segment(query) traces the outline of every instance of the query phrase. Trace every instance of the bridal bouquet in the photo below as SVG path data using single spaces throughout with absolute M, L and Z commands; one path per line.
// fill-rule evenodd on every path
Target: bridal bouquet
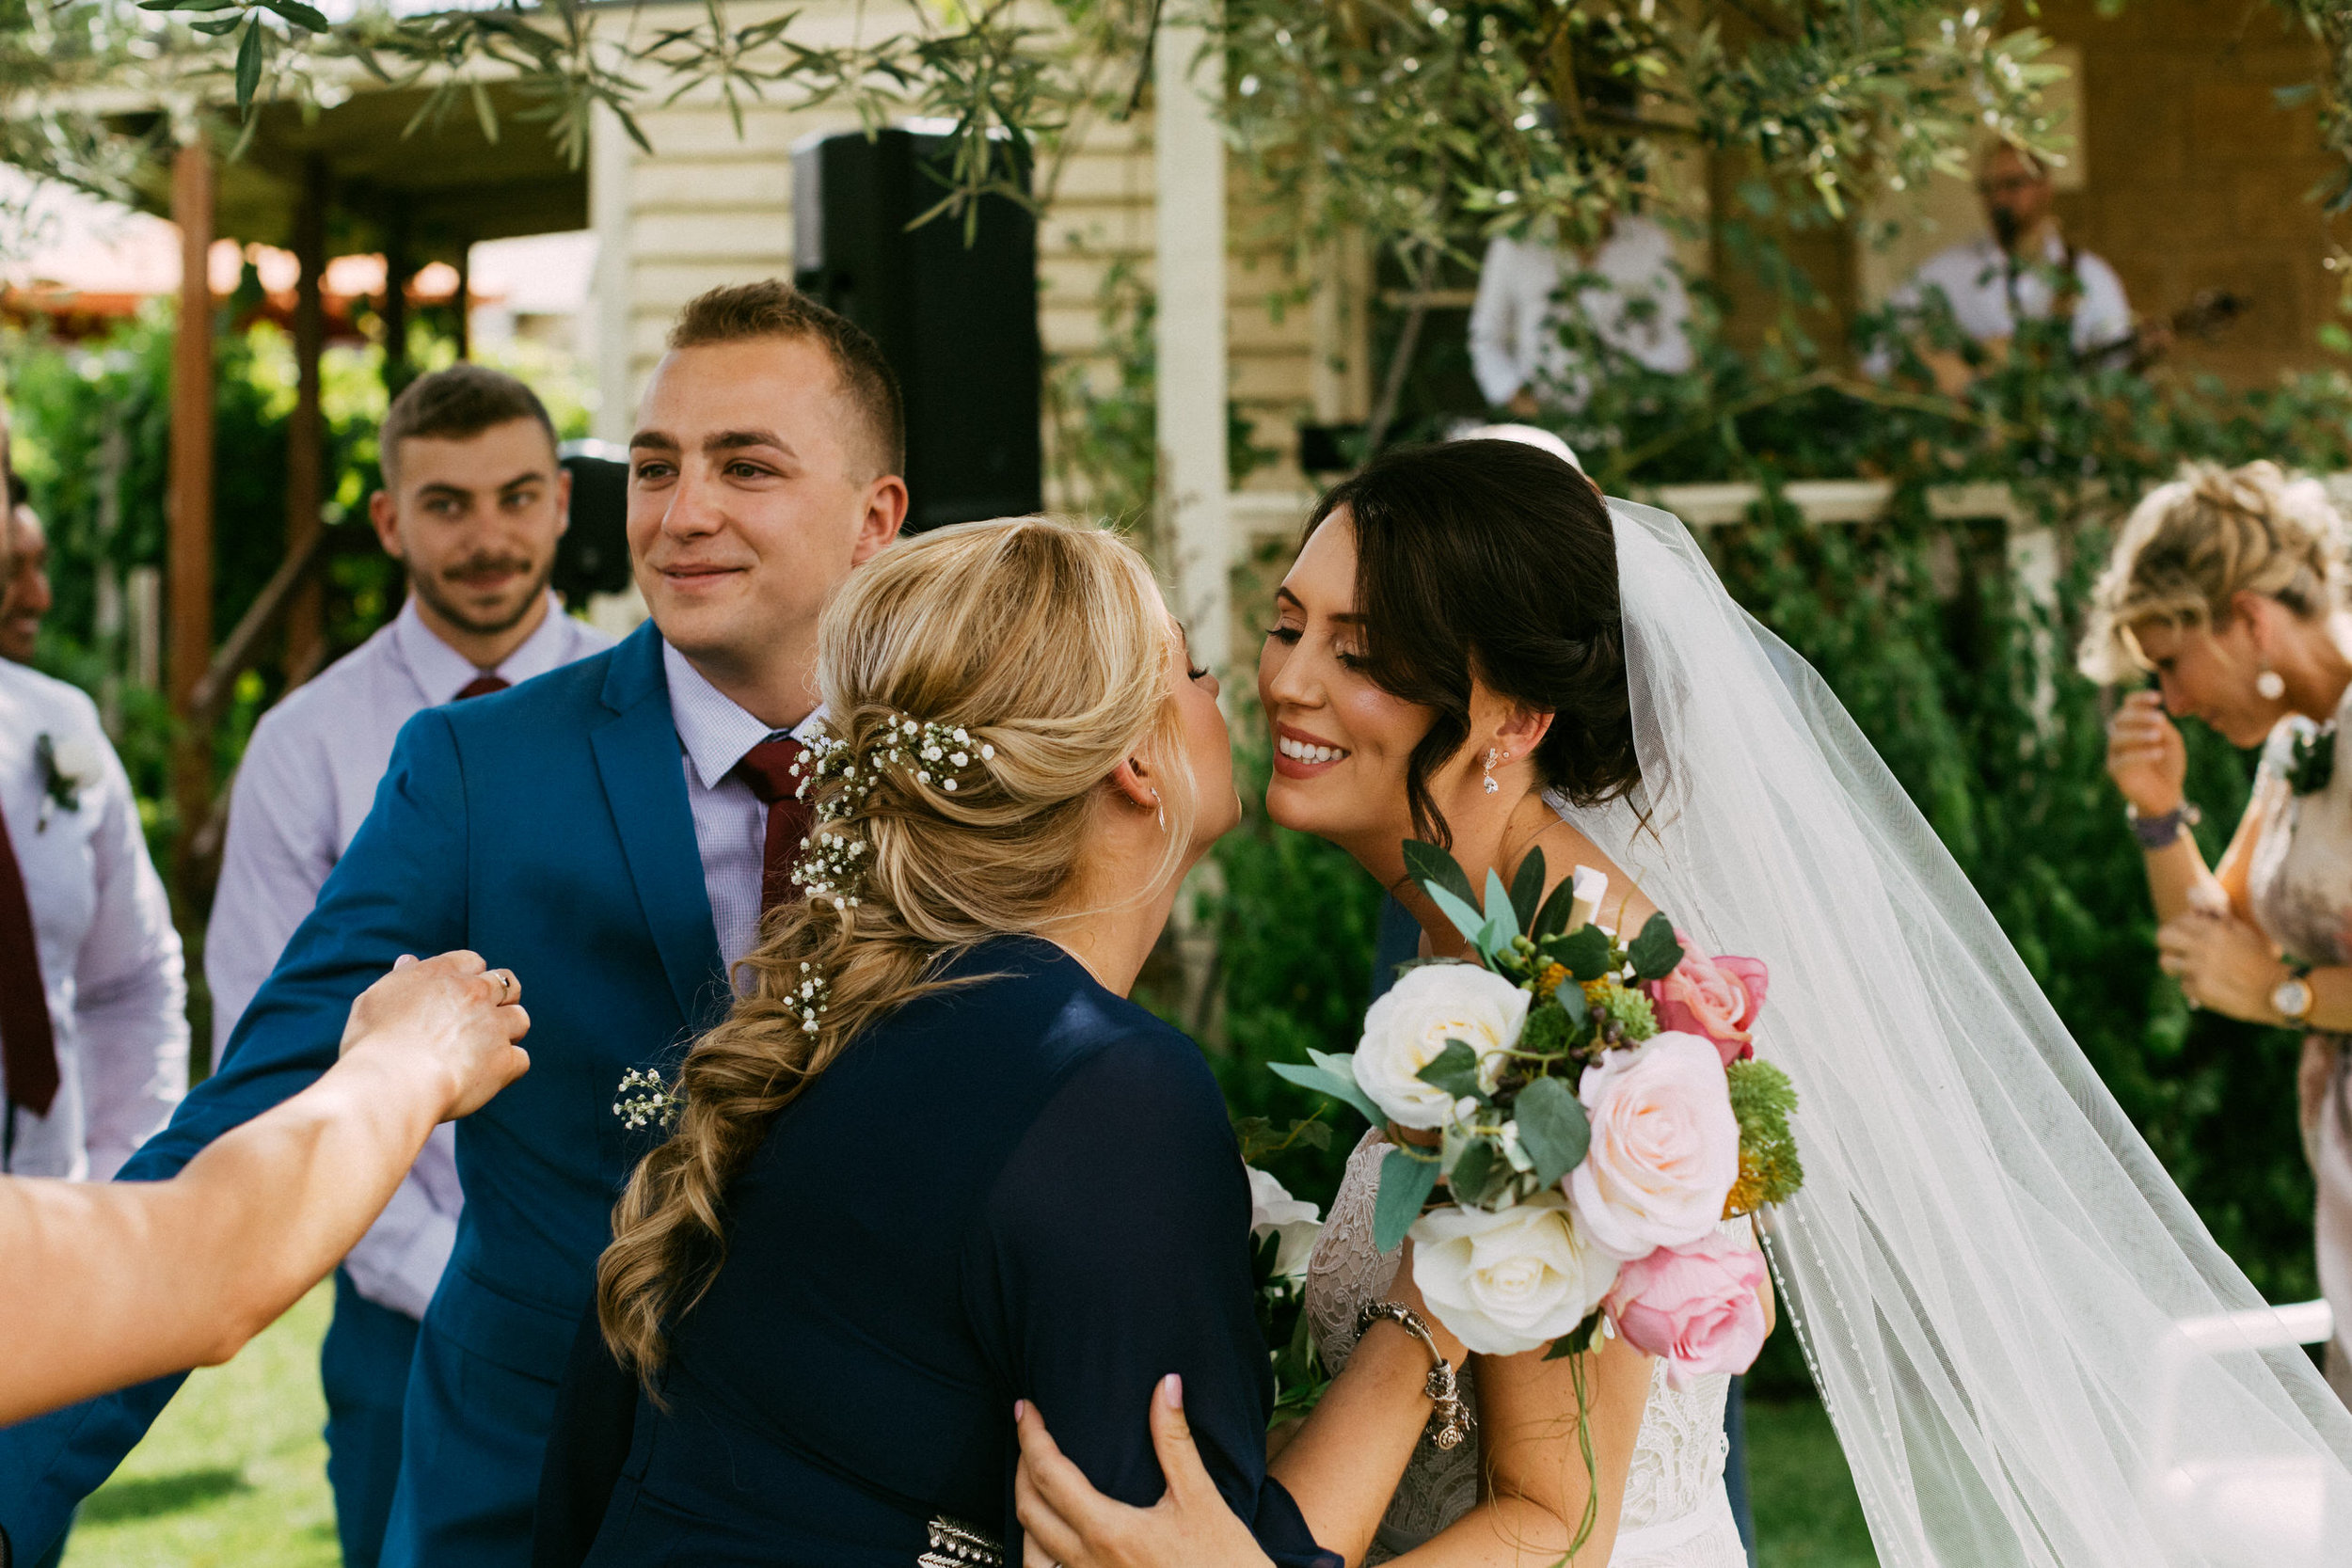
M 1677 1387 L 1704 1373 L 1746 1370 L 1764 1339 L 1761 1256 L 1717 1234 L 1717 1223 L 1789 1196 L 1804 1180 L 1788 1119 L 1796 1099 L 1788 1077 L 1753 1055 L 1753 1032 L 1769 979 L 1759 960 L 1690 953 L 1668 918 L 1655 914 L 1629 944 L 1597 919 L 1608 878 L 1581 866 L 1546 900 L 1542 854 L 1532 851 L 1508 890 L 1491 871 L 1482 907 L 1463 869 L 1441 848 L 1413 841 L 1405 846 L 1408 871 L 1465 936 L 1477 961 L 1420 960 L 1369 1010 L 1359 1048 L 1350 1056 L 1310 1052 L 1313 1065 L 1276 1065 L 1278 1074 L 1346 1101 L 1375 1122 L 1435 1137 L 1391 1148 L 1381 1167 L 1375 1214 L 1375 1243 L 1385 1252 L 1414 1239 L 1414 1278 L 1434 1312 L 1473 1352 L 1504 1356 L 1548 1346 L 1553 1357 L 1590 1348 L 1597 1334 L 1613 1331 L 1664 1362 Z M 1451 1200 L 1429 1207 L 1441 1179 Z

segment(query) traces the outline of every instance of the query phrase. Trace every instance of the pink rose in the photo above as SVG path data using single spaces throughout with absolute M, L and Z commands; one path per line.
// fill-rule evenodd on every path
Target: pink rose
M 1686 1244 L 1712 1232 L 1739 1173 L 1740 1132 L 1732 1108 L 1724 1071 L 1713 1042 L 1689 1033 L 1664 1033 L 1634 1049 L 1610 1050 L 1580 1080 L 1579 1096 L 1590 1117 L 1591 1134 L 1586 1156 L 1565 1180 L 1578 1227 L 1593 1244 L 1618 1259 L 1640 1259 L 1659 1247 Z
M 1661 1249 L 1623 1266 L 1605 1305 L 1619 1332 L 1637 1349 L 1664 1360 L 1670 1384 L 1686 1390 L 1693 1379 L 1707 1374 L 1745 1372 L 1754 1363 L 1767 1334 L 1765 1313 L 1757 1293 L 1767 1275 L 1761 1253 L 1715 1232 L 1685 1245 Z
M 1674 971 L 1647 986 L 1661 1031 L 1682 1031 L 1706 1037 L 1716 1043 L 1724 1066 L 1753 1054 L 1752 1029 L 1766 999 L 1769 975 L 1762 960 L 1733 956 L 1705 957 L 1689 947 L 1686 940 L 1685 955 Z

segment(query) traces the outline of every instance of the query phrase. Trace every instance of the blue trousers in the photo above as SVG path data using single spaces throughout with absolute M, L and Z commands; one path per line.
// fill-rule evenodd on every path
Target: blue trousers
M 328 1449 L 327 1474 L 335 1500 L 340 1543 L 346 1568 L 377 1568 L 401 1464 L 404 1402 L 420 1326 L 416 1320 L 361 1297 L 344 1270 L 335 1274 L 336 1300 L 334 1316 L 321 1351 L 321 1375 L 329 1414 L 325 1434 Z

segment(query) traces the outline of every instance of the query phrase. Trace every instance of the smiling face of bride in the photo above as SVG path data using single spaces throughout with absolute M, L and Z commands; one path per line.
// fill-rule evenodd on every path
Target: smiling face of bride
M 1353 523 L 1344 506 L 1318 525 L 1275 594 L 1274 615 L 1259 656 L 1258 686 L 1274 752 L 1265 806 L 1276 823 L 1343 845 L 1393 846 L 1415 833 L 1406 785 L 1412 752 L 1431 731 L 1436 710 L 1384 690 L 1368 673 L 1364 619 L 1357 607 L 1358 555 Z M 1434 784 L 1443 800 L 1459 795 L 1470 759 L 1457 754 Z
M 1277 593 L 1259 666 L 1259 691 L 1275 753 L 1266 806 L 1275 822 L 1333 841 L 1384 879 L 1401 871 L 1400 843 L 1407 837 L 1452 845 L 1457 832 L 1492 838 L 1503 816 L 1547 786 L 1584 803 L 1618 795 L 1637 781 L 1616 595 L 1613 528 L 1601 498 L 1571 465 L 1517 442 L 1483 440 L 1402 451 L 1380 458 L 1327 496 L 1307 542 Z

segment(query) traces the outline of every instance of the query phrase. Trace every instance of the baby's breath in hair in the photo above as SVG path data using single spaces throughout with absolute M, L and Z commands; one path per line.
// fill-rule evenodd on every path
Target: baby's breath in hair
M 987 776 L 981 765 L 996 757 L 993 744 L 976 740 L 967 728 L 886 713 L 862 752 L 838 736 L 820 735 L 807 742 L 797 794 L 805 800 L 813 786 L 834 779 L 841 787 L 822 794 L 815 808 L 816 826 L 792 874 L 808 897 L 842 911 L 857 907 L 869 844 L 852 831 L 828 832 L 836 824 L 851 824 L 886 768 L 898 768 L 903 782 L 950 794 Z

